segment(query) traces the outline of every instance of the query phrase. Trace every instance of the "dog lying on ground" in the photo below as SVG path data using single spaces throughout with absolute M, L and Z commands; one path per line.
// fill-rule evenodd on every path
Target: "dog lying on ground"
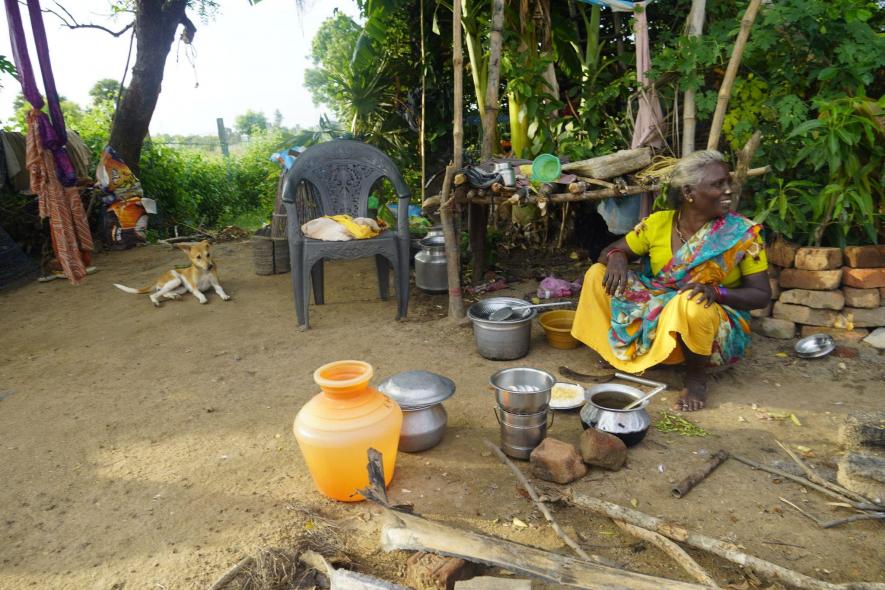
M 207 303 L 207 297 L 202 293 L 212 287 L 221 299 L 226 301 L 232 299 L 226 293 L 218 281 L 217 272 L 217 265 L 212 261 L 209 242 L 204 240 L 200 242 L 191 244 L 180 244 L 176 246 L 187 254 L 192 265 L 185 269 L 168 271 L 158 278 L 154 286 L 137 289 L 114 283 L 114 286 L 128 293 L 139 294 L 145 294 L 155 291 L 149 296 L 154 305 L 160 307 L 160 299 L 179 299 L 182 294 L 189 292 L 193 294 L 201 304 Z

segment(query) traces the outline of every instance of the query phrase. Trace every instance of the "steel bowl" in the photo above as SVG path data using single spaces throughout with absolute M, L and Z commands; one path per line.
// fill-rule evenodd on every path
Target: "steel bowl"
M 835 348 L 835 341 L 830 335 L 824 334 L 814 334 L 797 341 L 794 347 L 797 355 L 803 358 L 816 358 L 825 356 L 831 353 Z
M 555 378 L 547 372 L 531 368 L 509 368 L 496 372 L 490 379 L 490 385 L 495 390 L 497 405 L 507 412 L 518 414 L 533 414 L 539 412 L 546 411 L 549 405 L 552 387 L 555 383 Z

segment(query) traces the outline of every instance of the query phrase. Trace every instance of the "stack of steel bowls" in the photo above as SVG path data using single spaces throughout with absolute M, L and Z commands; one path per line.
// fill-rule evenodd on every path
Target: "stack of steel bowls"
M 496 398 L 495 414 L 500 426 L 501 434 L 501 449 L 510 457 L 524 460 L 528 459 L 533 449 L 538 446 L 546 436 L 547 430 L 552 424 L 553 414 L 549 410 L 551 391 L 555 381 L 554 377 L 547 372 L 531 368 L 509 368 L 497 372 L 490 378 L 490 383 L 495 392 Z M 551 424 L 547 424 L 550 417 Z

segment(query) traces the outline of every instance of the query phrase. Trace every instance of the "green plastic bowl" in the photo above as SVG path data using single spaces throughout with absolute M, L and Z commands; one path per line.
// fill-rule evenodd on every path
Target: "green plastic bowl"
M 552 182 L 558 179 L 561 174 L 561 163 L 557 156 L 550 154 L 541 154 L 535 158 L 532 164 L 532 174 L 533 180 L 544 182 Z

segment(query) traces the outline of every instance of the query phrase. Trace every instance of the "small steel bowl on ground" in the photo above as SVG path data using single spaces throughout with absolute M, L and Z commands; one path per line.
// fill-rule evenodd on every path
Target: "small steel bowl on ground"
M 831 353 L 835 348 L 835 341 L 829 334 L 814 334 L 801 339 L 795 344 L 795 351 L 798 356 L 802 358 L 817 358 L 825 356 Z

